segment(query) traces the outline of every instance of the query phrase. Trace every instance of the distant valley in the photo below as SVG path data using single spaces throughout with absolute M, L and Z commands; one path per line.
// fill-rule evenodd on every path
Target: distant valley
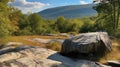
M 94 5 L 92 4 L 88 4 L 86 5 L 75 5 L 65 6 L 52 8 L 46 9 L 44 10 L 39 12 L 39 13 L 43 18 L 48 19 L 54 19 L 60 16 L 64 16 L 66 18 L 80 18 L 90 16 L 96 15 L 97 13 L 93 8 Z

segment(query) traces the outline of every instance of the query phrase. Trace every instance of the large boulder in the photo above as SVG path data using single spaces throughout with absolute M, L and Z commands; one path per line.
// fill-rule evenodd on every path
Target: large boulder
M 92 33 L 84 33 L 80 34 L 68 39 L 66 39 L 62 45 L 61 54 L 71 56 L 75 56 L 76 57 L 77 56 L 78 57 L 82 55 L 85 56 L 85 55 L 88 56 L 92 56 L 96 57 L 100 56 L 101 57 L 106 53 L 112 50 L 111 46 L 112 46 L 111 42 L 107 33 L 105 32 L 94 32 Z

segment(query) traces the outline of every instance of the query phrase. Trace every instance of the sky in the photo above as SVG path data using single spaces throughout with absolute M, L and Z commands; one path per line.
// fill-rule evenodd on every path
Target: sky
M 26 13 L 31 12 L 32 13 L 41 11 L 45 9 L 50 8 L 62 6 L 73 5 L 79 5 L 92 3 L 93 0 L 16 0 L 12 3 L 11 3 L 13 6 L 21 10 L 22 10 L 23 13 Z

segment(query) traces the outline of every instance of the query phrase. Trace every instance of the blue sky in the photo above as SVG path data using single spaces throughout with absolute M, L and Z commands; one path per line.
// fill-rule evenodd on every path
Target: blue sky
M 22 10 L 23 13 L 32 12 L 32 13 L 37 12 L 38 12 L 45 9 L 50 8 L 61 6 L 72 5 L 79 5 L 92 3 L 92 0 L 15 0 L 13 4 L 12 2 L 13 5 L 21 10 Z

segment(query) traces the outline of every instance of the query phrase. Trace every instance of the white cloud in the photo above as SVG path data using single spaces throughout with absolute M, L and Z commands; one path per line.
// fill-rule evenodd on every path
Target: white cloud
M 39 2 L 28 2 L 25 0 L 16 0 L 12 3 L 10 4 L 12 4 L 16 7 L 22 10 L 24 12 L 22 13 L 31 12 L 38 12 L 38 9 L 40 9 L 44 7 L 44 6 L 48 6 L 50 4 L 46 4 Z
M 80 4 L 87 4 L 89 3 L 83 0 L 80 0 Z

